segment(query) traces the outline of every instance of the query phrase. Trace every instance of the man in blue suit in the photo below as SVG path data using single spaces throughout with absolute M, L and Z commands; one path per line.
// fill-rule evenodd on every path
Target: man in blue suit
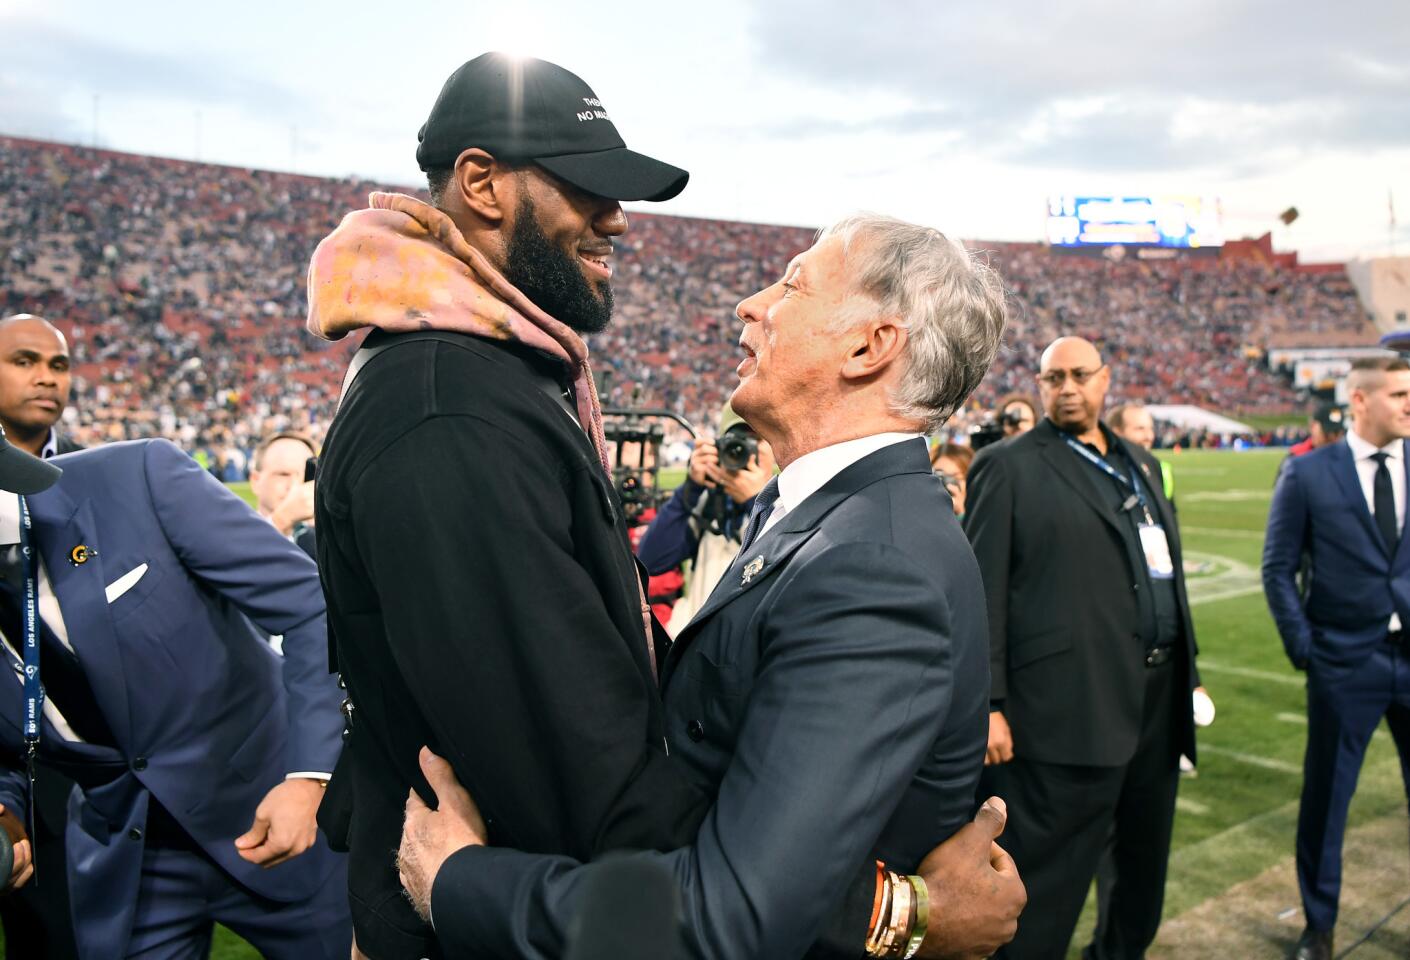
M 1342 844 L 1348 807 L 1369 740 L 1385 716 L 1398 749 L 1407 786 L 1410 791 L 1410 653 L 1406 628 L 1410 626 L 1410 551 L 1404 535 L 1410 428 L 1410 365 L 1398 358 L 1357 360 L 1347 378 L 1353 425 L 1344 439 L 1287 462 L 1275 489 L 1262 559 L 1265 594 L 1291 662 L 1308 675 L 1308 736 L 1297 838 L 1297 869 L 1307 926 L 1291 955 L 1299 960 L 1330 959 L 1340 889 Z M 1295 577 L 1305 552 L 1310 557 L 1311 573 L 1305 596 L 1300 596 Z
M 188 958 L 207 954 L 214 921 L 230 927 L 269 957 L 345 958 L 351 945 L 343 861 L 316 834 L 315 812 L 341 746 L 340 693 L 328 672 L 325 610 L 315 567 L 303 553 L 169 442 L 157 440 L 115 444 L 54 459 L 64 475 L 51 489 L 26 497 L 0 496 L 0 631 L 15 680 L 0 682 L 0 819 L 13 836 L 22 836 L 29 788 L 26 772 L 23 600 L 29 584 L 37 595 L 36 641 L 45 696 L 39 729 L 37 778 L 57 769 L 79 784 L 69 799 L 66 866 L 80 957 Z M 26 564 L 19 549 L 26 503 L 38 564 Z M 249 622 L 285 638 L 282 658 L 256 636 Z M 12 887 L 27 879 L 21 866 L 8 882 Z

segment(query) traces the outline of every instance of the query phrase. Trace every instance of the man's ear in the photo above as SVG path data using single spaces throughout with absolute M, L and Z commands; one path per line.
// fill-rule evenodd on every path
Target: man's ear
M 488 223 L 498 225 L 517 202 L 518 184 L 511 171 L 481 148 L 468 148 L 459 155 L 455 163 L 453 181 L 467 210 Z
M 850 334 L 849 351 L 840 372 L 845 379 L 858 380 L 875 378 L 883 374 L 901 357 L 908 339 L 908 331 L 893 317 L 878 317 L 857 328 Z

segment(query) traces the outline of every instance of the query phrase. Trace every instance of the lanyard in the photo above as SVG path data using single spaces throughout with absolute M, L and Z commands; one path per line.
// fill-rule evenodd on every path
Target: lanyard
M 1123 512 L 1138 504 L 1143 510 L 1147 524 L 1154 525 L 1155 520 L 1133 463 L 1129 480 L 1104 459 L 1096 455 L 1070 435 L 1064 434 L 1064 439 L 1070 448 L 1098 469 L 1125 486 L 1133 490 L 1133 497 L 1127 499 L 1122 508 Z
M 29 834 L 35 836 L 34 823 L 36 760 L 41 731 L 43 703 L 45 696 L 40 677 L 40 664 L 38 606 L 38 577 L 37 562 L 32 541 L 32 522 L 26 498 L 19 495 L 21 561 L 24 592 L 21 614 L 22 619 L 24 678 L 23 682 L 24 712 L 22 727 L 29 789 L 28 804 Z

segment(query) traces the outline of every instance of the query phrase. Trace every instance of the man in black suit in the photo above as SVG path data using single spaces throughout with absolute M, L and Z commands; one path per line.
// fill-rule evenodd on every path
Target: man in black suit
M 941 483 L 931 472 L 923 435 L 943 423 L 988 370 L 1004 323 L 1003 290 L 995 275 L 939 232 L 869 214 L 843 220 L 789 265 L 782 280 L 740 304 L 742 361 L 732 404 L 776 453 L 783 472 L 762 489 L 736 561 L 673 646 L 661 672 L 671 762 L 714 801 L 692 844 L 667 853 L 635 854 L 674 873 L 683 900 L 681 957 L 801 957 L 848 906 L 848 887 L 858 867 L 884 862 L 887 882 L 863 907 L 856 932 L 867 928 L 869 912 L 897 931 L 872 956 L 902 956 L 925 943 L 944 956 L 945 934 L 926 939 L 912 902 L 932 902 L 927 885 L 904 880 L 935 845 L 959 832 L 969 819 L 987 735 L 987 651 L 979 573 Z M 400 859 L 409 892 L 456 955 L 560 957 L 593 865 L 517 851 L 490 821 L 487 832 L 441 760 L 428 756 L 422 761 L 440 797 L 436 813 L 413 797 Z M 987 955 L 1004 937 L 983 943 L 947 944 L 958 956 Z M 941 894 L 934 899 L 937 923 L 963 898 Z M 1014 879 L 998 876 L 992 902 L 1009 896 Z M 858 932 L 847 955 L 864 956 L 869 938 Z M 838 955 L 832 940 L 809 955 Z M 1000 815 L 992 805 L 980 822 Z
M 42 317 L 23 312 L 0 320 L 0 423 L 10 444 L 43 459 L 83 449 L 57 428 L 71 393 L 71 360 L 66 339 L 58 329 Z M 67 960 L 76 956 L 69 916 L 64 839 L 67 801 L 73 782 L 56 770 L 48 770 L 36 783 L 34 844 L 37 870 L 45 876 L 42 894 L 33 884 L 0 899 L 0 919 L 4 926 L 7 957 L 43 956 L 52 960 Z
M 1099 419 L 1111 375 L 1092 343 L 1071 336 L 1057 340 L 1043 353 L 1038 381 L 1046 418 L 1027 434 L 981 452 L 970 470 L 966 528 L 981 568 L 988 601 L 993 705 L 986 762 L 997 765 L 991 787 L 1008 801 L 1012 817 L 1003 841 L 1029 886 L 1030 904 L 1014 940 L 1000 955 L 1011 958 L 1063 958 L 1108 836 L 1114 830 L 1115 879 L 1108 910 L 1086 955 L 1101 960 L 1140 958 L 1158 930 L 1181 755 L 1195 757 L 1191 696 L 1196 682 L 1195 647 L 1173 510 L 1162 490 L 1159 463 L 1144 450 L 1117 437 Z

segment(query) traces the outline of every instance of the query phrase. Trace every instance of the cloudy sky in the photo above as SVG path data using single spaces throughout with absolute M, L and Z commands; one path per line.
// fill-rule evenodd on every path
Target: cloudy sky
M 630 0 L 591 4 L 538 0 L 442 3 L 401 0 L 383 4 L 289 0 L 212 4 L 156 0 L 0 0 L 0 133 L 92 143 L 123 150 L 323 175 L 355 174 L 402 184 L 419 183 L 414 137 L 445 77 L 461 62 L 489 48 L 536 55 L 572 68 L 593 86 L 630 146 L 690 169 L 692 182 L 681 198 L 651 208 L 666 213 L 817 226 L 857 208 L 893 213 L 972 239 L 1039 239 L 1048 195 L 1191 194 L 1220 196 L 1230 236 L 1262 234 L 1286 206 L 1297 205 L 1302 219 L 1275 232 L 1275 243 L 1312 261 L 1410 252 L 1410 5 L 1404 0 L 1192 0 L 1169 4 L 1084 0 L 1000 0 L 988 4 L 911 0 L 862 4 L 837 0 L 722 0 L 690 5 Z M 1388 231 L 1391 192 L 1400 223 L 1393 241 Z

